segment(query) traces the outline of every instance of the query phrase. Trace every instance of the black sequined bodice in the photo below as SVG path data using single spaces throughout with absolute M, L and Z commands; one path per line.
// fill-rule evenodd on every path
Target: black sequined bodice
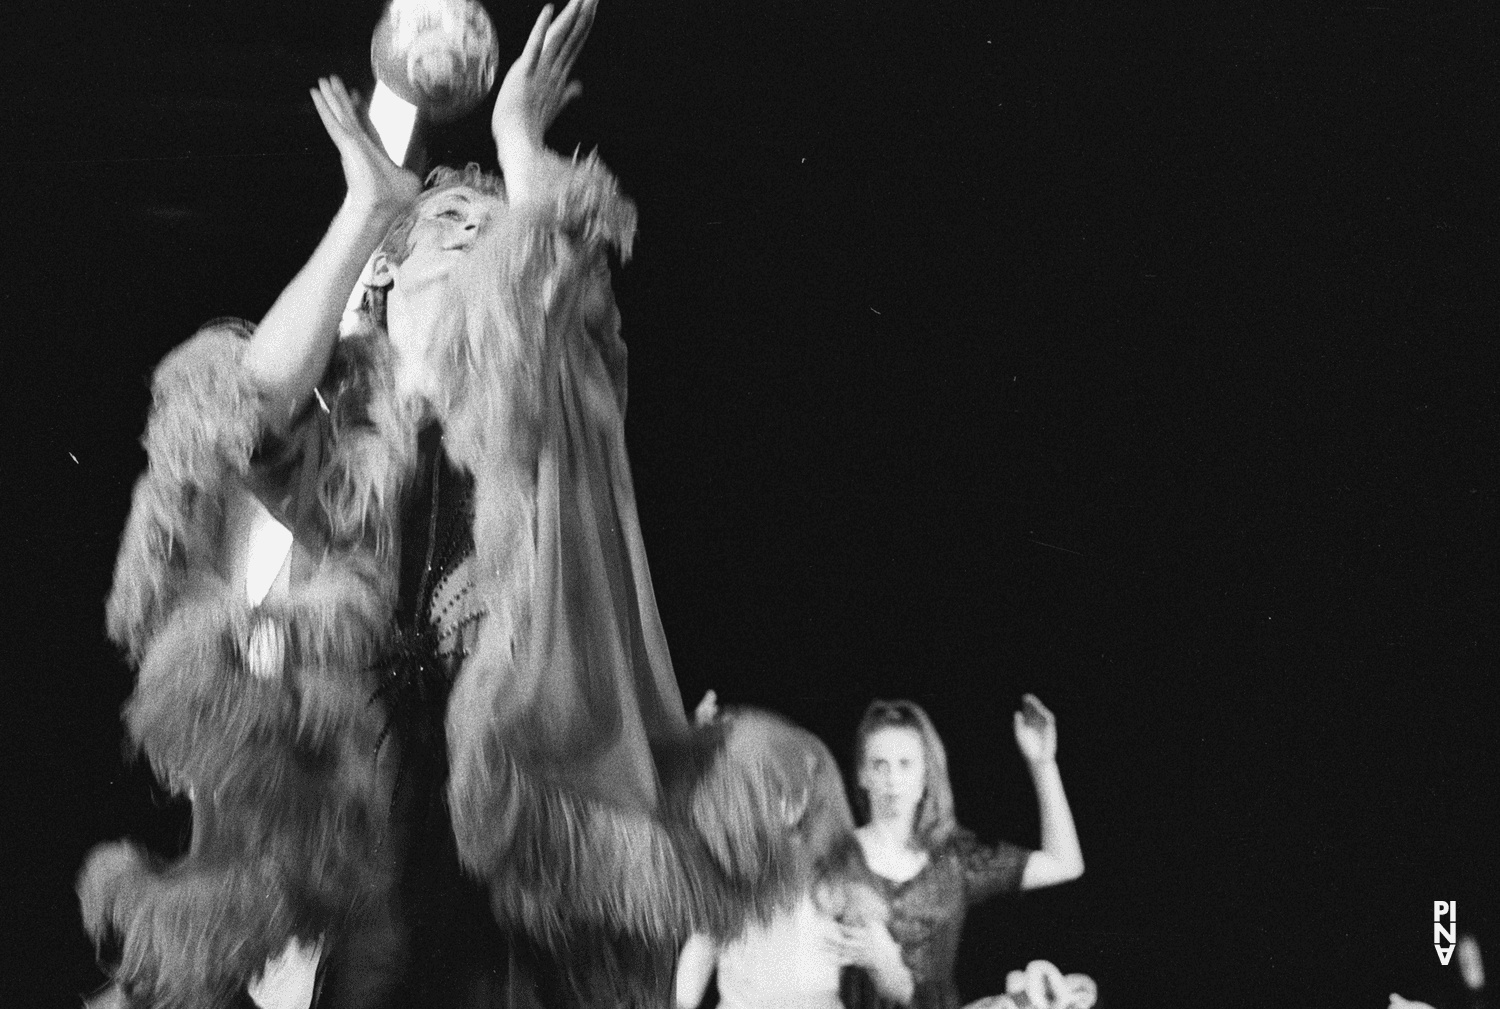
M 418 477 L 408 493 L 402 531 L 401 571 L 397 623 L 406 627 L 435 624 L 439 614 L 433 612 L 433 599 L 438 588 L 475 550 L 472 532 L 473 477 L 454 468 L 443 453 L 441 428 L 435 423 L 427 425 L 420 434 Z
M 443 712 L 462 649 L 444 636 L 453 629 L 437 601 L 440 591 L 473 553 L 472 519 L 473 477 L 452 467 L 443 451 L 441 427 L 431 423 L 420 433 L 418 474 L 407 494 L 402 527 L 400 580 L 391 647 L 381 667 L 381 696 L 390 713 L 392 727 L 401 733 L 404 747 L 435 757 L 442 753 Z

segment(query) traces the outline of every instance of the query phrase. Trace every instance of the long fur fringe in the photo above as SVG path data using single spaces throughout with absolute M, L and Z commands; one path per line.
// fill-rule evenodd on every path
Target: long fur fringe
M 90 855 L 77 883 L 86 929 L 97 944 L 117 935 L 122 942 L 122 957 L 114 977 L 136 1009 L 215 1009 L 232 1006 L 244 985 L 299 931 L 292 897 L 280 884 L 276 874 L 254 860 L 216 867 L 185 862 L 164 870 L 138 847 L 123 842 L 97 847 Z
M 246 324 L 227 322 L 205 329 L 165 359 L 153 381 L 154 403 L 144 439 L 150 466 L 136 486 L 107 607 L 109 635 L 138 663 L 183 590 L 217 566 L 225 495 L 243 479 L 265 431 L 263 396 L 240 364 L 250 331 Z M 401 492 L 411 475 L 416 453 L 413 423 L 394 406 L 388 350 L 373 338 L 341 341 L 331 373 L 338 388 L 329 390 L 339 407 L 332 418 L 333 448 L 319 491 L 333 544 L 343 548 L 343 563 L 361 564 L 357 547 L 366 542 L 374 548 L 362 572 L 387 608 L 394 599 L 396 539 Z
M 138 482 L 116 567 L 114 587 L 107 606 L 109 635 L 138 661 L 157 623 L 169 612 L 184 575 L 194 561 L 203 562 L 210 542 L 208 532 L 216 517 L 214 493 L 226 471 L 244 471 L 260 432 L 261 397 L 238 363 L 249 331 L 247 325 L 227 322 L 204 330 L 164 359 L 153 380 L 153 405 L 143 442 L 148 454 L 149 468 Z
M 437 405 L 449 457 L 475 476 L 476 591 L 486 617 L 449 703 L 450 807 L 461 860 L 490 884 L 497 914 L 556 944 L 580 921 L 675 944 L 694 928 L 732 934 L 748 916 L 768 915 L 806 874 L 796 869 L 820 762 L 784 723 L 748 718 L 733 733 L 688 738 L 685 721 L 654 742 L 665 764 L 660 794 L 608 799 L 579 792 L 521 750 L 500 717 L 501 702 L 536 679 L 516 672 L 538 659 L 541 565 L 559 562 L 539 556 L 539 480 L 558 479 L 562 495 L 583 494 L 600 480 L 610 501 L 578 502 L 579 508 L 614 507 L 613 521 L 633 519 L 629 479 L 623 439 L 624 356 L 602 251 L 612 245 L 628 257 L 636 225 L 635 209 L 595 157 L 574 165 L 556 164 L 552 200 L 537 201 L 470 252 L 453 283 L 474 286 L 445 321 L 442 365 L 452 377 L 449 400 Z M 630 607 L 651 605 L 633 594 L 649 587 L 642 557 L 623 562 Z M 559 476 L 547 467 L 608 469 L 585 477 Z M 632 648 L 654 648 L 649 631 L 616 658 L 633 662 Z M 797 755 L 788 764 L 772 753 L 771 736 Z M 670 670 L 664 646 L 651 662 Z
M 278 737 L 315 749 L 350 731 L 371 744 L 383 721 L 383 712 L 370 704 L 377 683 L 369 670 L 384 636 L 384 617 L 356 595 L 295 600 L 285 607 L 268 607 L 257 613 L 240 599 L 217 594 L 184 599 L 169 623 L 159 632 L 141 668 L 137 690 L 126 709 L 127 722 L 134 737 L 170 779 L 186 771 L 183 760 L 214 763 L 213 753 L 190 755 L 200 745 L 225 754 L 255 738 Z M 239 651 L 257 620 L 273 621 L 287 640 L 285 670 L 278 676 L 261 680 L 246 670 Z
M 108 606 L 108 631 L 140 668 L 139 688 L 126 713 L 131 732 L 162 777 L 177 790 L 196 789 L 217 810 L 215 864 L 195 855 L 164 869 L 130 845 L 105 846 L 92 855 L 78 886 L 91 935 L 118 934 L 126 950 L 117 978 L 130 998 L 161 1009 L 220 1004 L 297 931 L 328 923 L 352 904 L 388 887 L 389 778 L 378 750 L 383 713 L 369 705 L 369 674 L 395 594 L 401 496 L 415 465 L 417 415 L 395 399 L 388 345 L 376 329 L 340 342 L 327 386 L 332 450 L 317 488 L 330 548 L 319 571 L 284 604 L 252 611 L 217 571 L 226 494 L 239 491 L 265 435 L 262 396 L 240 365 L 249 326 L 227 322 L 205 330 L 164 361 L 154 380 L 154 404 L 145 439 L 151 466 L 137 485 Z M 586 382 L 584 409 L 623 461 L 624 350 L 608 285 L 607 248 L 630 257 L 637 212 L 596 157 L 555 164 L 550 196 L 504 219 L 499 244 L 469 260 L 475 279 L 500 295 L 449 321 L 467 340 L 449 343 L 452 401 L 436 405 L 451 459 L 474 474 L 477 590 L 488 612 L 450 708 L 451 804 L 463 860 L 490 882 L 498 914 L 562 945 L 581 923 L 611 933 L 673 943 L 694 927 L 730 934 L 746 912 L 765 915 L 789 893 L 805 860 L 813 762 L 778 763 L 717 730 L 667 745 L 660 808 L 631 810 L 563 788 L 512 750 L 482 706 L 462 711 L 456 735 L 454 706 L 504 688 L 503 665 L 531 632 L 526 596 L 535 574 L 535 444 L 548 423 L 540 399 L 571 367 L 605 368 L 607 380 Z M 288 632 L 284 675 L 263 682 L 247 674 L 235 651 L 253 620 L 270 617 Z
M 105 846 L 92 855 L 78 886 L 86 923 L 97 940 L 114 934 L 124 949 L 116 990 L 135 1007 L 226 1006 L 290 935 L 292 917 L 308 935 L 338 931 L 354 909 L 390 890 L 393 879 L 390 815 L 396 743 L 382 744 L 386 712 L 372 701 L 377 683 L 370 669 L 386 639 L 396 591 L 400 498 L 415 460 L 415 431 L 393 403 L 388 355 L 371 341 L 343 341 L 330 371 L 332 452 L 323 461 L 319 491 L 329 548 L 283 600 L 254 608 L 224 576 L 223 526 L 228 495 L 246 493 L 245 479 L 265 432 L 260 394 L 239 366 L 248 326 L 227 324 L 211 326 L 165 360 L 155 379 L 155 401 L 145 440 L 151 466 L 137 485 L 108 607 L 109 631 L 141 671 L 125 714 L 130 733 L 169 788 L 194 796 L 194 854 L 164 868 L 130 845 Z M 274 621 L 287 645 L 281 674 L 262 681 L 250 674 L 241 654 L 253 623 Z
M 549 197 L 522 207 L 526 216 L 518 215 L 523 225 L 539 236 L 557 232 L 585 248 L 615 248 L 624 262 L 629 262 L 638 221 L 635 204 L 620 191 L 617 180 L 594 152 L 581 160 L 576 156 L 570 161 L 560 158 L 550 159 L 545 169 L 549 175 L 541 184 L 550 190 Z
M 657 754 L 663 782 L 662 816 L 635 812 L 568 793 L 523 767 L 494 732 L 471 758 L 484 766 L 454 767 L 450 798 L 461 858 L 472 871 L 489 881 L 497 916 L 522 925 L 548 943 L 564 943 L 570 923 L 583 922 L 619 929 L 675 947 L 691 931 L 705 931 L 721 939 L 733 938 L 750 920 L 764 920 L 797 898 L 854 829 L 836 763 L 820 741 L 795 725 L 766 712 L 738 708 L 723 721 Z

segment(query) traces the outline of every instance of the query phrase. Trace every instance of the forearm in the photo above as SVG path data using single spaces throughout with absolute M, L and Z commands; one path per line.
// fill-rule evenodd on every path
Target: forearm
M 717 959 L 716 950 L 711 940 L 707 936 L 695 933 L 685 943 L 679 956 L 675 979 L 675 1005 L 680 1009 L 695 1009 L 702 1001 L 716 967 Z
M 1054 760 L 1045 760 L 1029 765 L 1037 795 L 1041 828 L 1041 851 L 1055 863 L 1055 870 L 1059 878 L 1049 879 L 1044 882 L 1059 882 L 1082 875 L 1084 865 L 1079 838 L 1057 764 Z
M 911 973 L 899 952 L 899 947 L 895 947 L 890 954 L 883 956 L 876 962 L 867 968 L 877 990 L 883 997 L 904 1004 L 909 1003 L 914 993 L 915 984 Z
M 281 294 L 261 322 L 244 356 L 244 367 L 271 400 L 273 407 L 289 414 L 309 394 L 322 375 L 338 336 L 338 327 L 349 296 L 366 263 L 403 207 L 391 204 L 369 206 L 347 198 L 308 262 Z
M 499 131 L 494 136 L 499 164 L 504 178 L 508 203 L 513 207 L 534 200 L 545 189 L 544 182 L 550 165 L 560 160 L 560 156 L 546 147 L 541 137 L 532 134 L 519 127 Z

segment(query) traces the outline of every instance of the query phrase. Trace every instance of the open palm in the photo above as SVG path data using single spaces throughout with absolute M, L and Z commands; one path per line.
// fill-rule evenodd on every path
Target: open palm
M 339 152 L 350 199 L 361 206 L 372 208 L 404 207 L 420 193 L 421 183 L 417 176 L 395 164 L 370 129 L 341 80 L 337 76 L 321 79 L 311 93 L 315 107 L 324 126 Z
M 591 30 L 598 0 L 571 0 L 554 21 L 550 3 L 539 15 L 520 57 L 512 64 L 501 85 L 492 117 L 492 132 L 499 146 L 521 143 L 535 147 L 541 146 L 546 132 L 564 107 L 581 93 L 582 85 L 570 79 L 573 66 Z

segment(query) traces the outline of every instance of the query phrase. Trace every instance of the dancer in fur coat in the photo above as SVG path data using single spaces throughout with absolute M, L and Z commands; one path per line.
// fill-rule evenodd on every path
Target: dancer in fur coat
M 79 880 L 85 924 L 111 960 L 114 1005 L 206 1009 L 271 998 L 269 976 L 301 970 L 317 1006 L 663 1005 L 670 996 L 672 952 L 694 931 L 726 937 L 785 898 L 787 852 L 796 846 L 808 771 L 726 724 L 691 729 L 683 712 L 648 574 L 623 437 L 626 356 L 609 280 L 609 252 L 629 257 L 636 211 L 598 159 L 566 160 L 544 148 L 543 133 L 578 89 L 569 74 L 593 20 L 595 0 L 573 0 L 554 20 L 548 7 L 500 88 L 492 124 L 503 177 L 439 169 L 426 189 L 386 157 L 338 79 L 322 80 L 312 99 L 342 158 L 349 193 L 314 255 L 259 324 L 212 322 L 159 366 L 145 442 L 151 464 L 136 489 L 108 606 L 108 630 L 139 670 L 126 727 L 165 785 L 193 801 L 191 850 L 168 863 L 125 841 L 95 849 Z M 368 263 L 370 281 L 354 331 L 338 335 L 343 305 Z

